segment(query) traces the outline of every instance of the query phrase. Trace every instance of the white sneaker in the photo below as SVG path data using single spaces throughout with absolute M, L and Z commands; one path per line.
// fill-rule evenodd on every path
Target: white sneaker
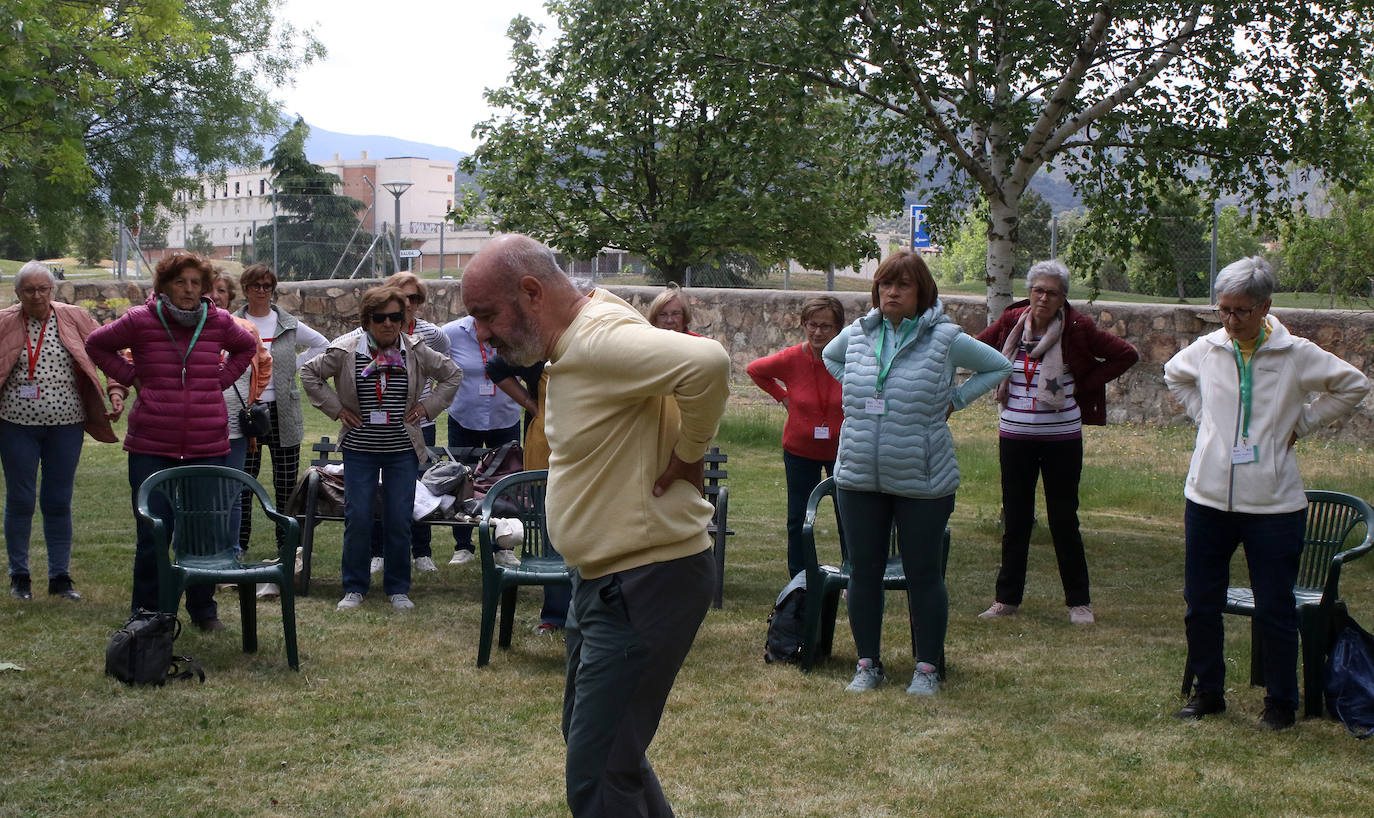
M 256 599 L 266 599 L 277 598 L 281 595 L 278 585 L 271 583 L 258 583 L 256 591 Z
M 395 610 L 400 611 L 410 610 L 415 608 L 414 603 L 410 600 L 406 594 L 391 594 L 388 598 Z
M 362 593 L 354 592 L 347 592 L 336 606 L 336 610 L 347 610 L 359 608 L 362 603 L 364 596 Z
M 930 663 L 918 662 L 911 682 L 906 692 L 912 695 L 933 696 L 938 692 L 940 684 L 936 667 Z
M 509 567 L 518 567 L 521 561 L 518 555 L 511 549 L 499 549 L 494 552 L 493 558 L 496 564 Z
M 370 573 L 375 574 L 384 571 L 384 559 L 381 557 L 372 557 L 370 563 Z
M 414 559 L 414 567 L 417 572 L 435 572 L 438 570 L 436 565 L 431 557 L 427 556 Z
M 848 692 L 866 692 L 872 690 L 881 685 L 885 678 L 880 664 L 871 659 L 864 658 L 859 660 L 854 677 L 844 690 Z
M 1069 618 L 1071 623 L 1077 625 L 1087 625 L 1095 623 L 1095 618 L 1090 605 L 1081 605 L 1069 607 Z
M 456 550 L 454 555 L 448 564 L 455 566 L 459 566 L 466 565 L 474 561 L 475 557 L 473 551 L 463 550 Z
M 987 610 L 978 615 L 978 619 L 992 619 L 1011 616 L 1017 613 L 1019 606 L 1006 604 L 995 601 Z

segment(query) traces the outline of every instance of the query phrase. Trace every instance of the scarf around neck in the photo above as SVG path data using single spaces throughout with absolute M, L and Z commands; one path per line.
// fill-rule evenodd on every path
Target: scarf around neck
M 386 373 L 397 372 L 405 372 L 405 364 L 399 339 L 395 345 L 383 348 L 379 347 L 371 332 L 365 333 L 367 345 L 367 353 L 371 359 L 362 371 L 361 377 L 366 378 L 378 371 Z
M 1062 409 L 1067 401 L 1063 386 L 1064 366 L 1060 341 L 1064 326 L 1064 311 L 1061 307 L 1052 320 L 1041 338 L 1027 354 L 1027 359 L 1038 360 L 1035 384 L 1027 384 L 1032 390 L 1034 403 L 1043 403 L 1050 409 Z M 1001 351 L 1011 362 L 1015 364 L 1018 349 L 1023 345 L 1029 346 L 1034 340 L 1030 317 L 1031 309 L 1027 308 L 1021 314 L 1005 341 Z M 1000 405 L 1006 406 L 1009 394 L 1010 377 L 997 386 L 996 399 Z
M 158 296 L 162 306 L 162 312 L 180 325 L 187 328 L 194 328 L 201 320 L 203 314 L 208 308 L 208 304 L 203 301 L 199 302 L 196 307 L 188 310 L 180 308 L 174 305 L 169 297 L 165 293 Z

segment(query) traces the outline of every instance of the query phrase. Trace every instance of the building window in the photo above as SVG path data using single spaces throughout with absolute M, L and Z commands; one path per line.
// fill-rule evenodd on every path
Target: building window
M 237 196 L 241 194 L 240 187 L 240 183 L 236 181 L 234 184 L 234 195 Z
M 265 195 L 265 179 L 259 179 L 259 195 Z

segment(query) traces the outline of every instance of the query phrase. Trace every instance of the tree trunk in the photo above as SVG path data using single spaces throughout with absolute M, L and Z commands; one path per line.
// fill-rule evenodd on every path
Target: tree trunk
M 989 201 L 990 208 L 986 262 L 987 307 L 989 324 L 995 321 L 1012 302 L 1013 294 L 1014 253 L 1016 248 L 1019 218 L 1018 210 L 1019 196 L 1017 201 L 1007 201 L 994 198 Z

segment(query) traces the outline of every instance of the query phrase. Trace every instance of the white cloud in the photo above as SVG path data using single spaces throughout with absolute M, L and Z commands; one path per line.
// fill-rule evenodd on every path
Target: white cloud
M 510 69 L 508 58 L 510 42 L 505 35 L 510 20 L 521 13 L 552 30 L 552 22 L 539 0 L 448 0 L 395 0 L 381 3 L 356 0 L 285 0 L 277 15 L 300 28 L 311 27 L 328 50 L 327 57 L 297 72 L 295 85 L 274 92 L 288 115 L 300 114 L 312 125 L 344 133 L 386 135 L 470 151 L 475 147 L 471 128 L 489 115 L 482 91 L 504 85 Z

